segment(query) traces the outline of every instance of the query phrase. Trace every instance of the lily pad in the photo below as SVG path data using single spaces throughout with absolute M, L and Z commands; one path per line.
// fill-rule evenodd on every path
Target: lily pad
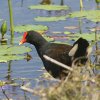
M 65 31 L 64 34 L 71 34 L 71 32 L 67 31 Z
M 26 53 L 31 51 L 31 48 L 23 46 L 12 46 L 8 45 L 10 46 L 5 45 L 1 45 L 0 48 L 0 62 L 6 62 L 12 60 L 21 60 L 25 58 L 25 56 L 24 55 L 20 55 Z
M 0 87 L 5 85 L 7 83 L 5 82 L 0 80 Z
M 39 25 L 18 25 L 20 26 L 15 26 L 14 29 L 15 32 L 19 32 L 20 33 L 32 30 L 37 31 L 44 31 L 48 30 L 48 27 L 47 26 Z
M 4 45 L 0 46 L 0 55 L 11 55 L 11 54 L 13 55 L 16 54 L 14 55 L 19 54 L 23 54 L 27 52 L 30 52 L 31 50 L 31 48 L 23 46 L 11 46 Z
M 30 9 L 35 9 L 48 10 L 68 10 L 70 8 L 68 6 L 64 6 L 56 5 L 33 5 L 28 8 Z
M 81 34 L 79 33 L 75 33 L 73 34 L 68 34 L 69 37 L 71 37 L 67 39 L 72 40 L 76 40 L 80 37 L 81 37 L 88 40 L 88 41 L 92 41 L 95 40 L 95 33 L 85 33 Z M 99 41 L 100 37 L 100 34 L 97 34 L 97 38 Z M 66 35 L 66 32 L 65 33 Z
M 0 62 L 7 62 L 13 60 L 22 60 L 26 57 L 23 55 L 9 55 L 3 56 L 5 55 L 0 55 Z
M 100 0 L 94 0 L 97 2 L 95 3 L 100 3 Z
M 55 17 L 40 17 L 34 18 L 35 21 L 39 21 L 43 22 L 44 21 L 48 22 L 57 21 L 66 20 L 67 16 L 57 16 Z
M 86 10 L 88 11 L 84 10 L 86 11 L 79 11 L 71 13 L 70 16 L 71 18 L 80 17 L 86 18 L 94 22 L 100 22 L 100 10 Z
M 48 42 L 52 42 L 56 40 L 53 39 L 55 38 L 49 37 L 44 34 L 43 36 Z

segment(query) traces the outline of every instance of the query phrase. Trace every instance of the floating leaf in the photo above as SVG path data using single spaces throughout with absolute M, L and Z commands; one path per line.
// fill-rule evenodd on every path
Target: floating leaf
M 49 10 L 68 10 L 70 8 L 68 6 L 64 6 L 56 5 L 35 5 L 28 7 L 31 9 L 36 9 Z
M 0 46 L 0 55 L 10 55 L 19 54 L 23 54 L 27 52 L 30 52 L 31 50 L 31 48 L 23 46 L 11 46 L 4 45 Z
M 95 22 L 100 22 L 100 10 L 89 10 L 85 11 L 79 11 L 71 13 L 70 16 L 71 18 L 78 17 L 83 17 Z
M 22 54 L 32 51 L 31 50 L 31 48 L 23 46 L 13 46 L 1 45 L 0 48 L 0 62 L 6 62 L 12 60 L 21 60 L 25 58 L 25 56 L 23 55 L 19 55 Z
M 81 37 L 88 40 L 89 41 L 95 40 L 95 33 L 87 33 L 79 34 L 81 33 L 77 33 L 75 34 L 68 34 L 69 37 L 71 37 L 67 39 L 72 40 L 76 40 Z M 97 34 L 97 38 L 100 39 L 100 34 Z M 64 33 L 65 33 L 65 32 L 64 31 Z
M 58 31 L 54 31 L 51 33 L 56 34 L 61 34 L 63 32 Z
M 64 34 L 71 34 L 71 32 L 65 31 Z
M 76 26 L 66 26 L 63 28 L 71 30 L 74 29 L 78 29 L 80 27 Z
M 72 45 L 67 41 L 62 42 L 60 41 L 54 41 L 53 43 L 63 44 L 70 45 Z
M 95 27 L 97 28 L 88 29 L 91 31 L 95 32 L 96 31 L 100 31 L 100 27 Z
M 38 17 L 33 19 L 36 21 L 42 21 L 40 22 L 44 21 L 49 22 L 55 21 L 66 20 L 67 16 L 57 16 L 55 17 Z
M 5 55 L 7 56 L 3 55 L 0 55 L 0 62 L 7 62 L 13 60 L 22 60 L 26 57 L 23 55 Z
M 20 26 L 15 26 L 14 29 L 15 32 L 19 32 L 20 33 L 32 30 L 37 31 L 44 31 L 48 30 L 48 27 L 47 26 L 39 25 L 18 25 Z
M 43 35 L 44 38 L 49 42 L 55 41 L 54 40 L 54 38 L 46 36 L 47 35 Z
M 7 82 L 1 81 L 0 82 L 0 87 L 5 85 L 6 83 Z
M 100 3 L 100 0 L 94 0 L 97 2 L 95 3 Z

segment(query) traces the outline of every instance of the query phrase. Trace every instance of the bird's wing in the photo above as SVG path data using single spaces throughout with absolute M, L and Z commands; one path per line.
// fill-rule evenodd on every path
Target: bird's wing
M 58 48 L 60 49 L 54 48 L 50 48 L 52 49 L 48 49 L 43 53 L 46 55 L 60 62 L 65 64 L 70 65 L 71 58 L 68 56 L 68 52 L 70 52 L 66 50 L 68 49 L 62 49 Z

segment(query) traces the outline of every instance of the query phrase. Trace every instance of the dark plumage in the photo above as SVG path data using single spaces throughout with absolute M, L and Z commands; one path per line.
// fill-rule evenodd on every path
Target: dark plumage
M 85 40 L 81 38 L 77 41 L 75 42 L 73 46 L 68 45 L 64 44 L 60 44 L 52 43 L 47 42 L 40 34 L 34 31 L 27 31 L 29 32 L 25 32 L 21 41 L 20 44 L 22 44 L 26 42 L 27 42 L 34 45 L 38 53 L 38 54 L 42 60 L 45 68 L 54 78 L 58 78 L 62 79 L 60 78 L 67 76 L 67 73 L 64 73 L 64 71 L 65 69 L 55 64 L 50 62 L 43 58 L 43 55 L 46 55 L 60 62 L 69 66 L 71 66 L 73 60 L 72 57 L 75 59 L 76 58 L 82 56 L 86 56 L 87 48 L 89 45 L 89 43 Z M 72 54 L 73 50 L 72 50 L 76 44 L 78 44 L 78 47 L 77 45 L 74 51 L 77 51 L 73 53 Z M 70 53 L 69 55 L 69 51 L 71 51 Z M 80 54 L 77 53 L 79 52 Z M 81 45 L 82 43 L 82 47 Z M 79 46 L 79 50 L 78 48 Z

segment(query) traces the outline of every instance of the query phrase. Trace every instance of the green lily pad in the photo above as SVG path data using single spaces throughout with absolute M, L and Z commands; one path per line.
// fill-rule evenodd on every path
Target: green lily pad
M 39 25 L 18 25 L 20 26 L 15 26 L 14 29 L 15 32 L 19 32 L 20 33 L 32 30 L 37 31 L 44 31 L 48 30 L 48 27 L 47 26 Z
M 80 17 L 86 18 L 94 22 L 100 22 L 100 10 L 89 10 L 85 11 L 79 11 L 71 13 L 70 16 L 71 18 Z
M 31 48 L 23 46 L 11 46 L 4 45 L 0 46 L 0 55 L 12 55 L 16 54 L 14 55 L 19 54 L 23 54 L 27 52 L 30 52 L 31 50 Z
M 55 41 L 52 43 L 62 44 L 71 45 L 69 42 L 69 41 L 64 42 L 66 41 L 63 42 L 59 41 Z
M 36 9 L 49 10 L 68 10 L 70 8 L 68 6 L 64 6 L 56 5 L 33 5 L 28 8 L 30 9 Z
M 13 60 L 22 60 L 26 57 L 23 55 L 9 55 L 3 56 L 5 55 L 0 55 L 0 62 L 7 62 Z
M 0 82 L 0 87 L 5 85 L 6 83 L 7 82 L 1 81 Z
M 68 34 L 69 37 L 71 37 L 67 39 L 72 40 L 76 40 L 80 37 L 81 37 L 89 41 L 91 41 L 95 40 L 95 33 L 87 33 L 79 34 L 81 33 L 77 33 L 73 34 Z M 100 38 L 100 34 L 97 34 L 97 38 L 99 41 Z
M 54 40 L 54 38 L 50 37 L 49 37 L 44 34 L 45 35 L 41 35 L 49 42 L 53 42 Z
M 65 31 L 64 34 L 71 34 L 71 32 Z
M 94 0 L 97 2 L 95 3 L 100 3 L 100 0 Z
M 12 60 L 21 60 L 25 58 L 24 54 L 23 56 L 22 54 L 26 53 L 31 51 L 31 48 L 23 46 L 12 46 L 8 45 L 10 46 L 5 45 L 1 45 L 0 48 L 0 62 L 6 62 Z
M 55 21 L 66 20 L 67 16 L 57 16 L 55 17 L 40 17 L 34 18 L 35 21 L 39 21 L 44 22 L 42 21 L 50 22 Z

